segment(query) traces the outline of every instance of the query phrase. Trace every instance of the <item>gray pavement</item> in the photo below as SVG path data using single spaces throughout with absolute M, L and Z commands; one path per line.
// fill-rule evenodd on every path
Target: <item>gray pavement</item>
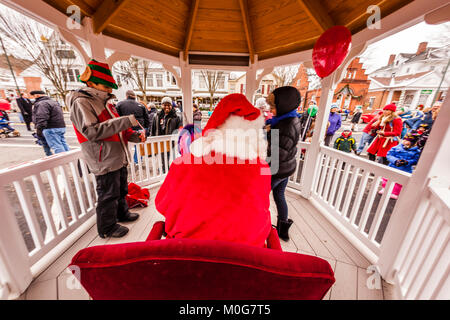
M 33 132 L 27 131 L 25 123 L 21 123 L 17 113 L 9 114 L 11 122 L 14 122 L 10 125 L 21 133 L 21 137 L 11 137 L 4 139 L 0 139 L 0 148 L 2 156 L 0 159 L 0 169 L 4 169 L 9 167 L 14 166 L 30 161 L 40 159 L 46 157 L 43 148 L 35 143 L 36 139 L 32 135 Z M 64 114 L 66 125 L 66 134 L 65 136 L 71 150 L 79 148 L 79 144 L 69 118 L 69 113 Z M 32 130 L 34 127 L 32 123 Z

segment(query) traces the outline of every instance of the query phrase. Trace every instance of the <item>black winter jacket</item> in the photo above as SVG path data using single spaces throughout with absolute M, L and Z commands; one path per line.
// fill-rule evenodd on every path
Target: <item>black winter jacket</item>
M 166 116 L 164 110 L 162 110 L 154 116 L 153 120 L 152 131 L 152 136 L 172 135 L 175 130 L 179 129 L 182 124 L 181 118 L 176 113 L 175 109 L 172 109 Z
M 273 127 L 271 129 L 268 133 L 268 155 L 270 158 L 272 154 L 271 145 L 272 141 L 271 140 L 273 130 L 278 129 L 279 135 L 279 143 L 278 152 L 279 152 L 278 167 L 274 161 L 278 160 L 269 158 L 272 172 L 272 178 L 284 179 L 290 176 L 295 172 L 297 163 L 296 154 L 297 156 L 297 144 L 298 144 L 301 131 L 300 119 L 296 117 L 294 118 L 287 118 L 282 120 Z
M 151 134 L 153 130 L 154 119 L 157 114 L 158 110 L 156 108 L 152 108 L 148 113 L 149 126 L 148 131 L 148 136 L 151 135 Z
M 144 105 L 138 102 L 133 98 L 128 98 L 122 101 L 117 104 L 116 109 L 120 116 L 125 116 L 134 115 L 136 119 L 144 129 L 148 129 L 149 127 L 148 111 Z M 142 130 L 142 128 L 138 126 L 131 128 L 136 131 Z
M 65 128 L 66 126 L 62 109 L 61 105 L 57 102 L 46 96 L 43 96 L 36 99 L 33 110 L 33 115 L 32 119 L 38 132 L 45 129 L 58 128 Z
M 32 118 L 32 111 L 33 105 L 31 101 L 30 100 L 23 97 L 19 97 L 21 98 L 16 99 L 17 104 L 25 120 L 31 122 Z

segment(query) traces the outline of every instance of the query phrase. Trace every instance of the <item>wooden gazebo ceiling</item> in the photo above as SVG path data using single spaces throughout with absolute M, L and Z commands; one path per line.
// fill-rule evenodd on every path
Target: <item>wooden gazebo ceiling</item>
M 92 17 L 95 31 L 106 35 L 178 57 L 180 51 L 187 53 L 193 51 L 254 54 L 261 60 L 304 50 L 311 49 L 323 31 L 334 25 L 343 25 L 350 29 L 353 34 L 365 28 L 368 17 L 367 8 L 371 5 L 379 5 L 382 18 L 413 1 L 410 0 L 326 0 L 322 1 L 312 0 L 43 0 L 65 14 L 68 6 L 77 4 L 81 9 L 82 15 Z

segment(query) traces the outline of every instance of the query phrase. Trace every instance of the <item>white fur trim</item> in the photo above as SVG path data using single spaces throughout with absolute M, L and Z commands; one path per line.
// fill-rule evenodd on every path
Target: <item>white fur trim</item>
M 239 116 L 232 115 L 220 126 L 215 130 L 211 130 L 204 136 L 195 140 L 190 147 L 191 152 L 194 156 L 199 157 L 205 156 L 213 151 L 224 154 L 230 157 L 236 157 L 245 160 L 255 160 L 259 157 L 261 160 L 265 160 L 267 155 L 267 143 L 264 137 L 263 131 L 264 121 L 263 115 L 252 121 L 246 120 Z

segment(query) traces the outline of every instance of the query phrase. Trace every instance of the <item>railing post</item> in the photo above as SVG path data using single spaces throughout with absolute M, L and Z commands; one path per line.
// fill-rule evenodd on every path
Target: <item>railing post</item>
M 305 173 L 301 188 L 304 198 L 310 198 L 316 172 L 319 165 L 319 158 L 320 148 L 325 136 L 329 115 L 330 105 L 333 99 L 333 96 L 336 85 L 334 83 L 335 73 L 333 73 L 322 80 L 322 91 L 320 100 L 311 144 L 306 153 L 304 168 L 303 169 Z
M 429 179 L 437 176 L 450 180 L 450 169 L 448 164 L 450 157 L 450 150 L 448 146 L 450 143 L 450 90 L 448 90 L 447 95 L 440 112 L 433 125 L 433 127 L 415 171 L 407 185 L 403 187 L 401 194 L 393 212 L 382 241 L 380 249 L 380 256 L 377 264 L 381 274 L 384 279 L 389 282 L 393 282 L 397 271 L 397 267 L 398 257 L 403 253 L 400 252 L 403 241 L 417 212 L 423 197 L 417 196 L 424 192 L 428 186 Z
M 25 291 L 32 281 L 33 277 L 30 269 L 29 260 L 29 254 L 22 236 L 22 233 L 17 223 L 14 212 L 9 203 L 9 201 L 4 189 L 0 189 L 0 202 L 2 205 L 2 222 L 0 225 L 0 284 L 2 283 L 8 287 L 9 298 L 13 299 L 18 297 Z M 4 186 L 0 183 L 2 187 Z

